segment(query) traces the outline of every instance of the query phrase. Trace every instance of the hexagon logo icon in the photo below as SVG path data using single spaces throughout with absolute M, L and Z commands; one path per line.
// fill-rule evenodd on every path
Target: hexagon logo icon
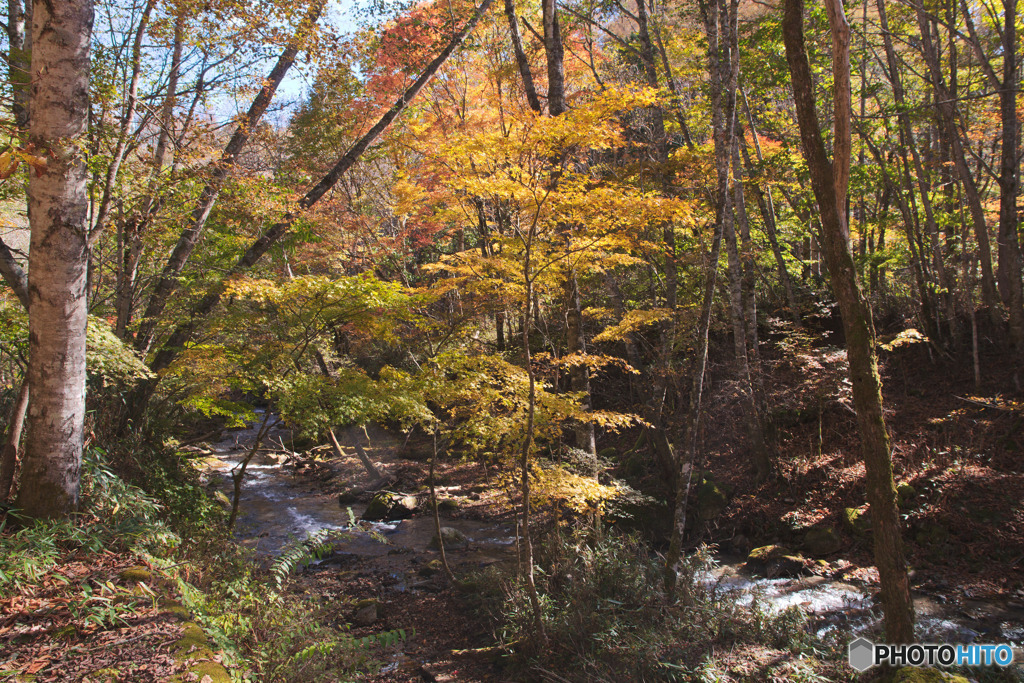
M 858 672 L 862 672 L 874 665 L 874 645 L 865 638 L 861 637 L 849 643 L 848 648 L 849 663 L 852 668 Z

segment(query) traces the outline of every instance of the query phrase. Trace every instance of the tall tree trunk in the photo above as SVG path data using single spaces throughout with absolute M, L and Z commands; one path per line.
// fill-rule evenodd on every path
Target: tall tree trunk
M 531 226 L 524 240 L 525 251 L 523 268 L 525 291 L 522 306 L 524 323 L 521 330 L 525 366 L 528 378 L 528 395 L 526 429 L 520 456 L 520 486 L 522 495 L 521 524 L 522 545 L 524 552 L 525 575 L 532 612 L 535 631 L 541 643 L 545 643 L 546 637 L 539 596 L 536 587 L 531 522 L 531 498 L 530 464 L 535 438 L 536 378 L 532 363 L 529 334 L 531 315 L 531 307 L 535 307 L 532 250 L 535 227 Z
M 568 298 L 567 323 L 567 349 L 570 354 L 587 352 L 582 325 L 582 308 L 578 280 L 574 269 L 567 278 L 565 287 Z M 583 394 L 583 407 L 589 411 L 592 407 L 589 367 L 582 363 L 571 366 L 569 370 L 571 391 Z M 597 476 L 596 465 L 596 439 L 594 423 L 587 421 L 576 426 L 575 431 L 576 447 L 586 452 L 594 459 L 595 469 L 593 475 Z
M 782 27 L 788 65 L 790 70 L 802 145 L 822 220 L 822 233 L 832 286 L 840 308 L 845 332 L 850 374 L 866 472 L 867 493 L 873 521 L 875 560 L 879 572 L 887 642 L 896 643 L 914 642 L 914 613 L 900 531 L 900 521 L 892 470 L 890 445 L 882 410 L 881 384 L 874 352 L 874 337 L 867 309 L 860 290 L 845 223 L 846 217 L 840 183 L 849 177 L 850 148 L 837 138 L 849 135 L 850 107 L 849 29 L 840 0 L 826 0 L 826 7 L 832 32 L 832 51 L 834 82 L 834 112 L 837 142 L 835 160 L 828 159 L 818 120 L 813 83 L 803 32 L 804 0 L 786 0 Z
M 929 298 L 936 284 L 945 286 L 947 278 L 941 253 L 937 253 L 938 247 L 937 238 L 938 230 L 926 177 L 919 150 L 908 111 L 905 94 L 886 14 L 885 0 L 876 0 L 888 71 L 887 75 L 892 86 L 894 102 L 898 112 L 897 117 L 900 134 L 900 153 L 904 156 L 903 173 L 904 188 L 913 206 L 915 202 L 910 170 L 910 165 L 912 161 L 920 202 L 925 214 L 925 223 L 932 249 L 932 262 L 937 282 L 928 282 L 928 272 L 925 268 L 925 250 L 923 244 L 918 244 L 919 257 Z M 937 308 L 934 304 L 930 307 L 935 318 L 930 333 L 937 343 L 941 334 Z M 906 152 L 909 151 L 911 162 L 906 159 Z M 912 216 L 917 220 L 917 212 L 913 211 Z
M 770 185 L 766 183 L 763 192 L 759 184 L 753 183 L 753 187 L 758 204 L 776 263 L 779 280 L 784 289 L 786 300 L 790 310 L 790 316 L 796 326 L 801 326 L 799 306 L 794 293 L 792 282 L 784 257 L 778 237 L 775 205 Z M 756 154 L 759 162 L 763 163 L 764 159 L 761 149 L 756 126 L 749 105 L 745 91 L 741 90 L 745 113 L 749 125 Z M 745 140 L 741 139 L 740 145 L 747 168 L 751 165 Z
M 154 154 L 154 166 L 158 170 L 171 164 L 171 158 L 174 152 L 169 143 L 172 138 L 174 127 L 174 111 L 177 105 L 178 85 L 181 74 L 182 55 L 186 14 L 181 8 L 176 16 L 171 59 L 169 70 L 167 91 L 162 106 L 159 120 L 160 130 Z
M 711 82 L 715 156 L 718 179 L 717 193 L 725 193 L 724 199 L 716 199 L 716 220 L 721 223 L 729 264 L 728 272 L 731 316 L 737 374 L 743 401 L 744 420 L 752 456 L 759 480 L 768 475 L 770 465 L 764 441 L 764 433 L 752 379 L 748 340 L 749 333 L 744 292 L 744 268 L 740 257 L 736 221 L 737 214 L 741 209 L 735 201 L 743 198 L 730 180 L 734 157 L 738 159 L 737 104 L 739 64 L 737 22 L 738 18 L 738 0 L 718 0 L 709 10 L 705 21 L 708 38 Z
M 1024 290 L 1022 286 L 1022 261 L 1018 233 L 1017 201 L 1020 186 L 1018 145 L 1019 141 L 1019 123 L 1017 118 L 1018 58 L 1016 38 L 1017 0 L 1004 0 L 1004 24 L 1002 33 L 1003 77 L 1000 92 L 1000 109 L 1002 132 L 999 184 L 1000 192 L 999 232 L 998 237 L 998 276 L 999 288 L 1009 312 L 1011 339 L 1018 354 L 1024 354 Z
M 92 234 L 99 234 L 106 226 L 114 196 L 119 171 L 125 156 L 138 105 L 138 85 L 141 74 L 143 41 L 156 0 L 147 0 L 135 32 L 131 54 L 131 70 L 124 111 L 122 115 L 114 150 L 109 161 L 102 189 L 102 197 L 93 223 Z
M 697 452 L 697 435 L 703 408 L 702 400 L 708 353 L 710 324 L 717 281 L 723 226 L 722 221 L 716 222 L 711 252 L 706 269 L 701 317 L 698 325 L 694 366 L 691 382 L 690 403 L 675 477 L 675 495 L 672 528 L 664 572 L 664 585 L 670 601 L 675 597 L 687 519 L 687 508 Z M 719 205 L 724 203 L 725 194 L 720 192 Z
M 30 140 L 37 149 L 47 151 L 48 163 L 43 175 L 32 174 L 29 183 L 29 214 L 31 229 L 29 280 L 29 356 L 28 381 L 31 401 L 21 483 L 17 506 L 32 518 L 64 517 L 78 508 L 85 410 L 87 294 L 86 289 L 88 250 L 86 239 L 88 200 L 86 187 L 88 172 L 81 145 L 87 122 L 89 102 L 90 44 L 94 14 L 92 0 L 65 0 L 59 3 L 41 2 L 33 8 L 32 82 Z

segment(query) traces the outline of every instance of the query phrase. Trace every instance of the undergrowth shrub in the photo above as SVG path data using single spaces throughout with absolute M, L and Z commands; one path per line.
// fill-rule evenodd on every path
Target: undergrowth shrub
M 591 532 L 553 533 L 538 546 L 536 580 L 548 642 L 542 644 L 535 633 L 532 611 L 524 580 L 511 570 L 492 569 L 473 580 L 480 599 L 494 621 L 497 638 L 514 652 L 510 662 L 514 680 L 635 681 L 662 680 L 694 681 L 717 680 L 707 673 L 716 669 L 715 653 L 743 646 L 755 646 L 787 651 L 795 656 L 839 660 L 841 646 L 819 642 L 810 634 L 800 610 L 774 611 L 761 601 L 741 602 L 739 595 L 720 589 L 709 573 L 713 563 L 706 548 L 688 557 L 681 571 L 676 602 L 668 603 L 662 590 L 663 563 L 638 538 L 613 532 L 595 540 Z
M 69 581 L 59 572 L 61 563 L 117 554 L 116 564 L 145 564 L 176 589 L 182 603 L 206 631 L 241 680 L 280 683 L 351 680 L 360 672 L 374 669 L 376 648 L 405 638 L 405 633 L 394 631 L 368 638 L 353 638 L 330 610 L 338 605 L 323 604 L 289 587 L 290 571 L 324 550 L 317 539 L 285 553 L 276 571 L 266 568 L 251 552 L 235 543 L 225 529 L 223 512 L 203 491 L 190 465 L 155 447 L 139 453 L 128 466 L 122 443 L 114 457 L 95 447 L 84 455 L 80 512 L 66 520 L 30 521 L 20 519 L 15 509 L 0 518 L 0 596 L 19 592 L 30 594 L 44 583 L 64 582 L 63 599 L 73 624 L 94 630 L 126 625 L 141 604 L 155 604 L 159 596 L 151 590 L 140 595 L 113 582 Z M 143 470 L 135 458 L 153 456 L 149 467 Z M 123 468 L 140 487 L 118 475 Z
M 181 539 L 161 518 L 161 506 L 155 499 L 115 475 L 103 461 L 103 450 L 90 448 L 83 457 L 81 504 L 82 512 L 68 519 L 38 521 L 21 525 L 16 509 L 10 512 L 0 521 L 0 592 L 39 582 L 67 553 L 80 552 L 94 554 L 109 550 L 138 554 L 169 553 L 180 544 Z

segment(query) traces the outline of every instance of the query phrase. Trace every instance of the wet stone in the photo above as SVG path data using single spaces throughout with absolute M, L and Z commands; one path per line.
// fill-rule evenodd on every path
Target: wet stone
M 442 539 L 445 549 L 449 549 L 464 548 L 468 546 L 469 540 L 461 531 L 450 527 L 441 527 L 440 541 L 437 534 L 434 534 L 428 547 L 439 551 L 441 544 Z
M 820 526 L 809 529 L 806 533 L 804 539 L 804 547 L 811 556 L 817 557 L 836 553 L 840 548 L 842 544 L 840 539 L 834 528 L 827 526 Z

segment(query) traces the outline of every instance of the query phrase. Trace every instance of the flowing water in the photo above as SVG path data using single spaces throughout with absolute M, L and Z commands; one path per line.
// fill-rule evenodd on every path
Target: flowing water
M 363 522 L 353 527 L 366 508 L 365 504 L 339 505 L 337 497 L 321 492 L 283 463 L 283 456 L 260 451 L 250 462 L 245 474 L 235 535 L 240 542 L 267 556 L 277 555 L 289 543 L 303 540 L 310 534 L 323 529 L 348 531 L 336 545 L 336 554 L 366 557 L 389 557 L 411 553 L 424 555 L 435 532 L 433 516 L 421 513 L 409 519 L 387 522 Z M 515 551 L 515 529 L 510 525 L 472 520 L 442 519 L 443 526 L 454 528 L 466 536 L 473 561 L 482 566 L 508 558 Z M 231 498 L 232 492 L 231 473 L 246 457 L 256 437 L 263 416 L 259 410 L 260 421 L 246 429 L 231 431 L 211 448 L 217 461 L 211 461 L 210 470 L 214 483 Z M 286 428 L 274 427 L 263 442 L 270 445 L 291 438 Z
M 416 580 L 416 567 L 437 554 L 427 549 L 435 530 L 433 517 L 424 513 L 401 521 L 353 524 L 365 510 L 365 505 L 340 506 L 335 496 L 326 495 L 283 464 L 279 455 L 260 453 L 247 466 L 235 536 L 243 543 L 268 558 L 277 555 L 289 542 L 300 541 L 321 528 L 343 531 L 332 555 L 321 561 L 328 564 L 373 558 L 373 566 L 394 576 L 391 590 L 413 590 L 424 582 Z M 796 605 L 809 615 L 820 636 L 832 631 L 848 634 L 878 632 L 881 614 L 867 586 L 815 576 L 792 578 L 763 578 L 748 574 L 741 558 L 721 557 L 718 566 L 702 575 L 701 580 L 727 593 L 735 594 L 742 604 L 754 605 L 755 600 L 766 609 L 780 611 Z M 1024 605 L 986 600 L 947 601 L 938 596 L 919 594 L 915 596 L 919 638 L 924 642 L 1010 642 L 1017 650 L 1016 662 L 1023 659 L 1020 649 L 1024 644 Z M 515 558 L 516 544 L 515 528 L 507 524 L 461 519 L 443 519 L 441 525 L 459 530 L 470 540 L 467 548 L 451 552 L 451 561 L 461 568 L 481 567 Z M 215 457 L 210 466 L 212 481 L 231 496 L 230 473 L 244 458 L 253 444 L 260 422 L 251 427 L 232 431 L 212 447 Z M 265 443 L 284 442 L 290 436 L 286 428 L 272 428 Z

